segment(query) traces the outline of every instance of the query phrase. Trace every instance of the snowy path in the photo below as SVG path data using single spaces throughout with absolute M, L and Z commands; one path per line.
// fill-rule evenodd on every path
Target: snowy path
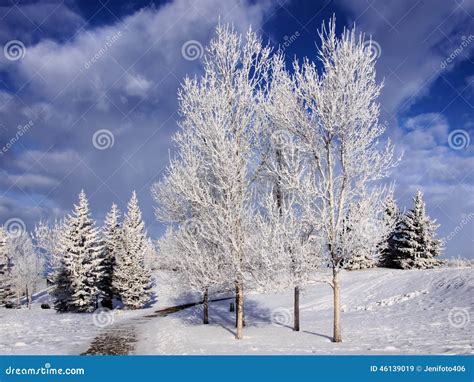
M 137 333 L 137 328 L 148 323 L 149 321 L 158 317 L 166 317 L 171 314 L 200 305 L 200 302 L 195 302 L 159 309 L 152 313 L 139 317 L 132 318 L 131 320 L 120 325 L 106 329 L 95 338 L 91 343 L 87 351 L 82 354 L 86 355 L 126 355 L 131 353 L 135 348 Z M 222 298 L 209 301 L 212 302 L 218 302 L 230 299 L 228 298 Z M 168 337 L 171 342 L 175 340 L 175 336 L 169 335 Z

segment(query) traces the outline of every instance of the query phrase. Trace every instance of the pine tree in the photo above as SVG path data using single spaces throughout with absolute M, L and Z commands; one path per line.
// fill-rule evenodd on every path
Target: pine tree
M 6 231 L 3 226 L 0 226 L 0 305 L 2 305 L 8 301 L 13 295 L 11 284 L 11 275 L 12 265 L 11 260 L 9 256 L 8 249 L 8 236 Z
M 394 227 L 389 234 L 387 238 L 380 246 L 380 256 L 378 265 L 382 267 L 393 268 L 397 268 L 396 255 L 396 243 L 395 239 L 396 233 L 400 228 L 402 222 L 399 209 L 394 199 L 391 195 L 385 202 L 385 224 L 390 225 L 390 226 L 394 225 Z
M 100 285 L 104 272 L 103 267 L 102 248 L 99 242 L 99 232 L 94 221 L 90 216 L 88 201 L 85 192 L 82 190 L 79 196 L 79 204 L 74 206 L 74 211 L 66 220 L 61 241 L 63 256 L 55 276 L 55 288 L 52 294 L 56 297 L 55 306 L 56 310 L 61 311 L 90 312 L 96 308 Z
M 422 193 L 418 191 L 414 198 L 414 207 L 406 215 L 396 231 L 394 237 L 395 251 L 396 249 L 395 260 L 397 267 L 404 269 L 419 268 L 423 269 L 432 268 L 441 264 L 441 262 L 435 258 L 441 254 L 441 241 L 435 238 L 436 229 L 440 226 L 426 214 Z
M 100 288 L 103 300 L 102 301 L 102 306 L 112 308 L 113 292 L 113 284 L 112 286 L 115 261 L 120 244 L 121 237 L 121 229 L 119 221 L 120 216 L 120 212 L 115 202 L 106 216 L 103 231 L 103 250 L 102 254 L 103 260 L 103 277 L 100 284 Z
M 145 256 L 148 244 L 144 224 L 135 191 L 134 191 L 128 205 L 122 228 L 122 238 L 119 242 L 113 278 L 113 286 L 123 303 L 127 308 L 134 309 L 142 308 L 150 299 L 151 278 L 148 268 L 145 264 Z

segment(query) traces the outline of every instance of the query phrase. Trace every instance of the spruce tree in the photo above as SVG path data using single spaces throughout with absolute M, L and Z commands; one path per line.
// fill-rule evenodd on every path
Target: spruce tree
M 106 216 L 103 231 L 103 250 L 102 254 L 103 260 L 103 277 L 100 284 L 100 288 L 102 296 L 102 306 L 109 308 L 112 308 L 113 294 L 113 284 L 112 286 L 113 278 L 114 268 L 118 250 L 122 247 L 120 242 L 122 238 L 119 220 L 120 216 L 120 212 L 115 202 Z
M 85 192 L 82 190 L 79 196 L 79 204 L 74 206 L 74 211 L 67 219 L 61 241 L 61 245 L 63 249 L 63 254 L 59 268 L 55 276 L 55 288 L 52 294 L 56 297 L 55 306 L 57 311 L 92 312 L 96 307 L 100 284 L 104 273 L 103 269 L 102 248 L 99 242 L 99 232 L 90 214 L 88 202 Z
M 123 221 L 122 236 L 117 253 L 116 263 L 114 269 L 113 283 L 114 289 L 118 294 L 125 307 L 132 309 L 137 309 L 141 308 L 149 301 L 151 293 L 151 282 L 150 273 L 145 263 L 145 257 L 148 244 L 144 224 L 135 191 L 134 191 L 128 204 L 127 211 Z
M 395 256 L 394 260 L 398 268 L 404 269 L 419 268 L 421 269 L 432 268 L 441 264 L 441 262 L 435 258 L 441 254 L 441 241 L 435 238 L 437 228 L 440 226 L 426 214 L 422 193 L 419 190 L 414 197 L 414 207 L 407 213 L 402 222 L 397 229 L 394 236 Z
M 392 226 L 394 225 L 394 227 L 389 234 L 387 238 L 380 246 L 380 251 L 379 266 L 389 268 L 397 268 L 399 267 L 396 260 L 397 253 L 396 252 L 396 243 L 395 239 L 396 233 L 400 230 L 400 226 L 402 223 L 400 216 L 400 211 L 393 197 L 389 196 L 385 202 L 385 224 Z

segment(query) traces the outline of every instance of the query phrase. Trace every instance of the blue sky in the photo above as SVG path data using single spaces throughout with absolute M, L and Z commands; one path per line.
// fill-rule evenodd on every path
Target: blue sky
M 474 133 L 474 3 L 466 0 L 398 1 L 298 1 L 294 0 L 234 1 L 205 0 L 141 1 L 32 1 L 0 0 L 0 170 L 0 223 L 20 221 L 30 230 L 38 220 L 60 217 L 69 211 L 82 187 L 87 191 L 96 220 L 101 221 L 113 201 L 124 209 L 132 191 L 136 188 L 149 233 L 156 238 L 163 229 L 154 219 L 150 188 L 162 175 L 172 149 L 170 137 L 176 131 L 178 119 L 176 93 L 183 76 L 201 72 L 200 60 L 191 60 L 182 52 L 186 44 L 206 45 L 219 18 L 244 32 L 250 25 L 275 46 L 284 47 L 289 63 L 294 57 L 315 59 L 318 26 L 336 14 L 338 30 L 354 24 L 376 42 L 378 77 L 386 82 L 381 99 L 383 123 L 387 124 L 387 135 L 404 154 L 402 164 L 393 172 L 392 180 L 396 182 L 396 196 L 400 206 L 410 208 L 412 196 L 418 188 L 424 192 L 429 214 L 441 224 L 439 236 L 447 239 L 446 252 L 448 256 L 473 256 L 474 213 L 473 150 L 470 141 Z M 113 145 L 103 150 L 98 150 L 92 139 L 104 129 L 110 131 Z

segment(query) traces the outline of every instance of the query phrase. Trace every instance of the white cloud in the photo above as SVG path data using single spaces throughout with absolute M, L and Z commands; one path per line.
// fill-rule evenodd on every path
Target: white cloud
M 469 12 L 472 12 L 473 2 L 434 0 L 428 2 L 394 1 L 390 2 L 374 1 L 347 1 L 339 0 L 340 5 L 352 14 L 350 23 L 355 21 L 359 29 L 371 35 L 380 45 L 382 49 L 378 64 L 378 74 L 385 79 L 386 86 L 382 94 L 383 105 L 388 113 L 395 114 L 400 108 L 404 109 L 411 105 L 420 97 L 426 95 L 431 85 L 443 71 L 440 66 L 463 43 L 462 39 L 473 32 L 467 27 L 472 24 L 472 17 Z M 474 49 L 474 43 L 470 43 L 444 70 L 451 70 Z
M 9 138 L 17 125 L 33 118 L 35 125 L 20 141 L 17 148 L 0 157 L 0 164 L 11 179 L 31 187 L 31 192 L 46 196 L 41 202 L 52 211 L 71 209 L 81 187 L 90 194 L 95 214 L 102 217 L 112 201 L 122 204 L 128 200 L 132 190 L 136 189 L 144 210 L 144 218 L 150 226 L 155 220 L 151 206 L 152 202 L 149 190 L 152 181 L 158 179 L 169 158 L 168 154 L 172 144 L 170 137 L 176 128 L 177 92 L 180 82 L 187 74 L 193 75 L 201 70 L 201 62 L 183 59 L 180 48 L 187 40 L 197 40 L 203 45 L 207 44 L 220 17 L 222 22 L 232 22 L 237 30 L 244 31 L 251 25 L 257 30 L 262 26 L 263 18 L 274 8 L 274 1 L 265 1 L 173 0 L 156 9 L 145 8 L 111 25 L 85 29 L 74 29 L 81 17 L 71 18 L 65 10 L 64 25 L 56 26 L 56 31 L 66 28 L 69 21 L 75 33 L 65 34 L 65 38 L 35 39 L 23 36 L 27 49 L 25 57 L 14 64 L 8 63 L 8 74 L 14 89 L 22 89 L 16 97 L 0 92 L 0 117 L 6 129 L 0 128 L 0 138 Z M 98 151 L 92 144 L 93 134 L 100 129 L 110 130 L 115 138 L 114 146 L 108 150 Z M 29 225 L 47 211 L 46 207 L 28 210 Z M 9 215 L 25 216 L 20 203 L 8 203 Z M 8 193 L 17 192 L 17 197 L 23 197 L 22 191 L 13 187 Z M 34 205 L 32 200 L 22 203 Z

